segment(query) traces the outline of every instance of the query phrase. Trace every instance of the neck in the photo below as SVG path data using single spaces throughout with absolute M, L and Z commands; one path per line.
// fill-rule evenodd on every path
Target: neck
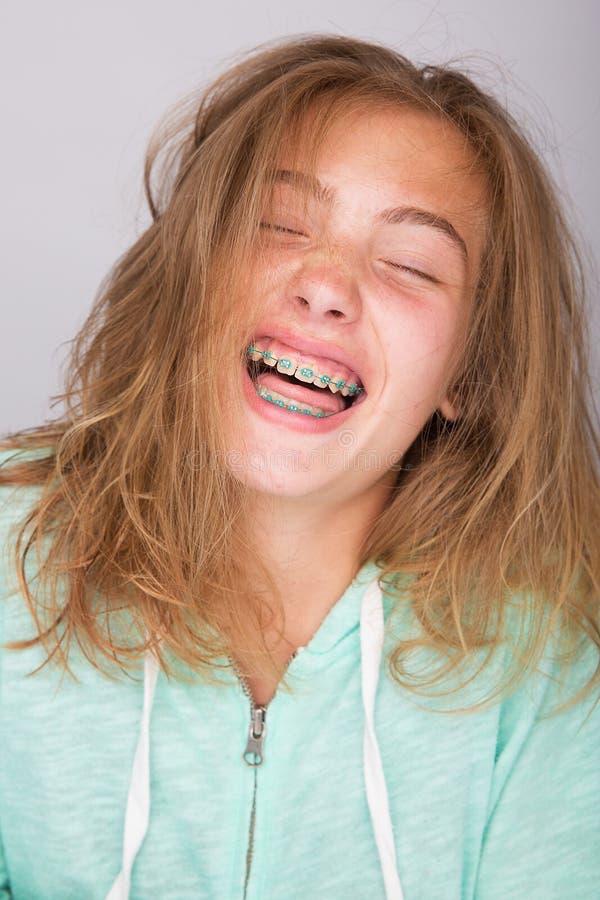
M 282 601 L 286 624 L 285 635 L 293 646 L 304 646 L 358 571 L 362 545 L 373 523 L 382 510 L 389 495 L 390 485 L 384 481 L 359 496 L 328 504 L 313 497 L 282 497 L 258 494 L 255 501 L 256 521 L 260 521 L 260 552 L 273 577 Z

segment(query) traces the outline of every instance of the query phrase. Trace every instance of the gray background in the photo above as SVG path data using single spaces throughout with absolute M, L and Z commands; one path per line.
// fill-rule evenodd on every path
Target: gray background
M 600 55 L 597 50 L 600 19 L 598 0 L 391 0 L 252 0 L 214 0 L 208 3 L 197 0 L 107 0 L 103 2 L 3 0 L 0 15 L 1 116 L 4 136 L 0 146 L 2 166 L 1 381 L 0 432 L 34 425 L 57 416 L 61 406 L 50 407 L 50 396 L 62 389 L 60 374 L 69 341 L 82 324 L 103 276 L 149 221 L 142 199 L 141 180 L 144 150 L 153 126 L 173 102 L 232 62 L 242 50 L 278 36 L 310 31 L 343 33 L 387 42 L 420 63 L 461 58 L 483 85 L 494 90 L 529 127 L 560 188 L 577 231 L 584 243 L 591 272 L 590 311 L 596 336 L 600 331 L 596 266 L 600 248 L 600 194 L 596 148 L 600 138 Z M 595 350 L 594 376 L 598 396 L 598 354 Z

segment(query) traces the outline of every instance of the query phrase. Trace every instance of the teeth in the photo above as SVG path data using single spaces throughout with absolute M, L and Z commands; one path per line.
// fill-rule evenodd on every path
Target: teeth
M 338 373 L 339 374 L 334 375 L 328 385 L 329 388 L 332 393 L 337 393 L 341 388 L 345 386 L 345 382 L 342 375 Z
M 299 360 L 289 357 L 283 357 L 278 360 L 276 368 L 280 373 L 289 375 L 293 375 L 298 367 L 299 363 Z
M 326 389 L 332 380 L 328 374 L 324 373 L 318 373 L 313 380 L 313 384 L 322 389 Z
M 302 366 L 298 366 L 294 374 L 296 379 L 305 383 L 314 383 L 315 377 L 315 366 L 309 362 L 304 362 Z
M 298 359 L 291 356 L 283 357 L 279 359 L 269 350 L 263 350 L 253 345 L 248 348 L 248 356 L 254 361 L 261 360 L 271 367 L 276 367 L 278 372 L 291 376 L 300 382 L 313 384 L 322 389 L 328 387 L 332 393 L 340 392 L 344 397 L 361 393 L 363 389 L 355 384 L 347 384 L 341 375 L 331 376 L 327 373 L 321 372 L 314 362 L 304 360 L 301 366 Z
M 291 413 L 322 418 L 336 414 L 321 409 L 317 407 L 296 401 L 276 392 L 272 390 L 267 390 L 258 386 L 256 389 L 259 396 L 266 401 L 286 409 Z

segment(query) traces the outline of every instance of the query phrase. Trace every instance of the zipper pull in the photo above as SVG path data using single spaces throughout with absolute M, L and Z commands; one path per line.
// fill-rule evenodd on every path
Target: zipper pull
M 263 746 L 266 730 L 265 721 L 266 707 L 261 705 L 253 707 L 246 748 L 243 754 L 243 758 L 247 765 L 252 766 L 259 766 L 263 761 Z

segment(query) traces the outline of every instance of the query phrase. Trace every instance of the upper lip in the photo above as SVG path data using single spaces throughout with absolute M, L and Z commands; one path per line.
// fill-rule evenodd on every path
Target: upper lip
M 363 384 L 364 380 L 360 372 L 356 367 L 356 361 L 357 354 L 352 354 L 337 345 L 325 342 L 287 330 L 277 326 L 264 326 L 256 330 L 257 337 L 265 336 L 276 339 L 304 353 L 324 358 L 341 364 L 356 374 Z

